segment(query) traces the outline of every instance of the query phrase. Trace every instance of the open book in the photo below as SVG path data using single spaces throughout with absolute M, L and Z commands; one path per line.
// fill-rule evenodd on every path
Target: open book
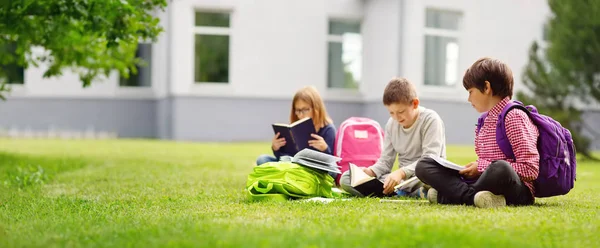
M 304 166 L 323 171 L 327 172 L 331 172 L 341 174 L 339 167 L 337 164 L 341 159 L 341 158 L 334 156 L 321 152 L 312 150 L 307 147 L 299 152 L 293 157 L 291 158 L 291 162 Z
M 456 164 L 438 156 L 430 155 L 428 155 L 428 157 L 433 159 L 439 164 L 447 168 L 459 171 L 465 169 L 465 166 L 460 165 Z
M 370 176 L 364 172 L 361 168 L 355 165 L 356 164 L 349 163 L 350 183 L 353 188 L 359 192 L 364 196 L 370 196 L 381 197 L 385 196 L 383 193 L 383 183 L 375 177 Z
M 286 142 L 286 145 L 280 148 L 280 152 L 284 154 L 292 156 L 303 149 L 308 147 L 308 141 L 312 139 L 311 134 L 316 133 L 313 121 L 310 117 L 307 117 L 290 124 L 285 124 L 275 123 L 271 125 L 275 134 L 279 132 L 281 137 L 285 138 Z
M 400 190 L 409 189 L 407 190 L 412 191 L 415 185 L 416 185 L 419 183 L 419 179 L 415 176 L 412 177 L 406 180 L 404 180 L 400 183 L 394 187 L 395 191 Z

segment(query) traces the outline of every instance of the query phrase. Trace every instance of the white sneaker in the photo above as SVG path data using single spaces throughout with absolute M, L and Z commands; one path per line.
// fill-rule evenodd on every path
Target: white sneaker
M 427 194 L 426 196 L 430 203 L 435 204 L 439 203 L 438 202 L 437 200 L 438 192 L 434 188 L 430 188 L 427 192 Z
M 496 195 L 492 193 L 489 191 L 480 191 L 475 194 L 474 199 L 474 204 L 476 207 L 483 208 L 489 208 L 502 207 L 506 206 L 506 200 L 504 196 L 502 195 Z

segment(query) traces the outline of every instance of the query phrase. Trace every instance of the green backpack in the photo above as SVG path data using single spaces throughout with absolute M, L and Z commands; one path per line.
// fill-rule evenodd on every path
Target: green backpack
M 317 197 L 336 198 L 340 197 L 340 194 L 332 192 L 332 188 L 334 185 L 334 180 L 328 173 L 315 170 L 289 162 L 269 162 L 259 166 L 255 166 L 252 173 L 249 174 L 246 184 L 246 189 L 250 199 L 255 201 L 270 200 L 284 201 L 290 199 Z

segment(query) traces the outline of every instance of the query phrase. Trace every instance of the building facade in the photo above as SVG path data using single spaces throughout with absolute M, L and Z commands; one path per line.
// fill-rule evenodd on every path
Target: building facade
M 384 125 L 389 117 L 381 101 L 383 89 L 391 77 L 404 76 L 416 84 L 422 105 L 437 111 L 445 122 L 448 144 L 471 144 L 478 115 L 467 101 L 467 94 L 462 85 L 462 73 L 477 59 L 483 56 L 495 57 L 509 63 L 515 75 L 515 91 L 523 89 L 521 78 L 529 47 L 534 40 L 543 42 L 543 27 L 550 12 L 545 0 L 506 0 L 502 1 L 448 0 L 172 0 L 165 11 L 157 12 L 165 31 L 154 44 L 141 44 L 137 55 L 149 62 L 147 67 L 140 68 L 140 74 L 127 80 L 121 79 L 117 73 L 96 82 L 89 88 L 82 88 L 77 75 L 66 71 L 62 77 L 43 79 L 44 65 L 24 70 L 22 80 L 13 85 L 8 101 L 0 103 L 0 128 L 6 133 L 28 130 L 37 131 L 53 130 L 59 133 L 66 130 L 94 133 L 105 133 L 120 137 L 151 138 L 196 141 L 269 141 L 272 137 L 271 123 L 286 121 L 291 107 L 291 99 L 296 90 L 306 85 L 314 85 L 326 100 L 326 106 L 337 126 L 348 117 L 359 116 L 372 118 Z M 592 105 L 584 117 L 591 126 L 600 122 L 600 111 Z M 600 144 L 596 140 L 595 148 L 600 150 Z

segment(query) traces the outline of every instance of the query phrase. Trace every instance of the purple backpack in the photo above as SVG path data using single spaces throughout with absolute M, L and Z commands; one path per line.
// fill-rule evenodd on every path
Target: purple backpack
M 496 130 L 496 140 L 502 152 L 509 158 L 515 158 L 512 148 L 506 134 L 504 118 L 508 112 L 514 108 L 520 109 L 526 112 L 533 123 L 539 129 L 539 137 L 537 142 L 537 146 L 540 157 L 538 178 L 533 183 L 535 190 L 535 197 L 548 197 L 567 194 L 574 186 L 574 182 L 576 177 L 576 155 L 571 134 L 569 130 L 561 126 L 561 124 L 550 117 L 538 113 L 537 109 L 533 105 L 524 106 L 521 102 L 512 100 L 503 109 L 498 118 Z M 478 119 L 477 133 L 482 126 L 487 115 L 487 111 Z

